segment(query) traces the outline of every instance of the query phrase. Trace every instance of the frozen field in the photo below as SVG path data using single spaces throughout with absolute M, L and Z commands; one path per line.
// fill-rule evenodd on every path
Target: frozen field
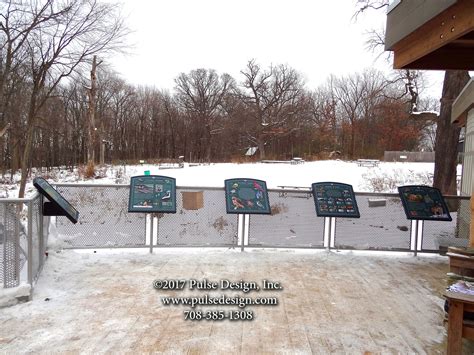
M 43 176 L 51 183 L 57 182 L 97 183 L 101 184 L 112 183 L 123 183 L 128 184 L 131 176 L 142 175 L 148 170 L 153 175 L 163 175 L 176 178 L 177 186 L 190 186 L 223 187 L 225 179 L 234 178 L 253 178 L 267 181 L 268 188 L 276 188 L 280 186 L 287 186 L 310 187 L 313 182 L 331 181 L 352 184 L 356 192 L 396 192 L 396 186 L 412 184 L 426 184 L 431 185 L 434 168 L 434 163 L 416 163 L 382 162 L 376 167 L 361 167 L 354 162 L 335 160 L 308 162 L 301 164 L 278 164 L 252 163 L 240 164 L 224 163 L 194 166 L 185 163 L 184 168 L 166 169 L 150 164 L 127 166 L 107 166 L 99 171 L 101 178 L 85 180 L 80 177 L 77 171 L 63 170 L 50 172 L 33 172 L 37 176 Z M 15 185 L 3 185 L 0 191 L 4 196 L 17 197 L 17 190 Z M 27 189 L 30 193 L 36 191 L 30 182 Z M 458 166 L 458 175 L 461 175 L 461 166 Z M 19 181 L 19 175 L 15 175 L 15 181 Z

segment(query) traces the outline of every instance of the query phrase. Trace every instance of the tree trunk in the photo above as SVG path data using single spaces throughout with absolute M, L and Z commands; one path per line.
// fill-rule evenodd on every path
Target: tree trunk
M 456 177 L 457 159 L 458 153 L 457 149 L 459 140 L 460 128 L 455 125 L 451 124 L 451 112 L 452 104 L 456 98 L 468 82 L 470 78 L 468 71 L 461 71 L 447 70 L 445 74 L 442 93 L 440 112 L 437 125 L 435 145 L 435 164 L 433 186 L 441 190 L 442 194 L 447 195 L 457 195 Z
M 354 120 L 351 121 L 351 125 L 350 150 L 350 158 L 353 159 L 354 159 L 355 151 L 355 124 Z
M 209 164 L 211 161 L 212 143 L 212 136 L 209 129 L 206 128 L 206 148 L 205 150 L 206 160 Z
M 97 89 L 96 80 L 96 76 L 97 58 L 95 55 L 93 58 L 91 73 L 91 87 L 88 91 L 89 98 L 88 117 L 88 135 L 87 158 L 88 162 L 95 163 L 95 146 L 96 136 L 95 117 L 96 95 Z
M 21 177 L 19 191 L 19 198 L 24 198 L 25 194 L 26 183 L 29 172 L 30 163 L 33 140 L 35 122 L 35 112 L 34 108 L 36 107 L 36 97 L 34 96 L 31 100 L 29 112 L 27 133 L 26 136 L 24 149 L 21 162 Z
M 264 160 L 266 157 L 265 146 L 265 142 L 263 141 L 259 141 L 258 143 L 258 147 L 260 158 L 260 160 Z

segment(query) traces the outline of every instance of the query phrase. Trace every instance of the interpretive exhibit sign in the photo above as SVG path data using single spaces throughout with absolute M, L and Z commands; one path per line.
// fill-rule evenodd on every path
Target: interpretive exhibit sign
M 58 191 L 43 178 L 37 177 L 33 180 L 33 184 L 42 195 L 46 197 L 50 201 L 44 203 L 43 208 L 43 215 L 48 216 L 66 216 L 73 224 L 77 223 L 79 217 L 79 213 Z
M 267 191 L 266 182 L 261 180 L 242 178 L 237 178 L 235 179 L 229 179 L 225 180 L 225 187 L 226 207 L 227 213 L 242 214 L 271 214 L 271 210 Z
M 131 178 L 130 187 L 128 212 L 155 213 L 176 213 L 176 180 L 171 177 L 152 175 L 145 175 L 141 176 L 135 176 Z
M 448 221 L 452 221 L 449 210 L 439 189 L 427 186 L 411 185 L 409 186 L 404 186 L 398 187 L 399 194 L 408 220 L 427 220 Z
M 356 218 L 360 218 L 360 214 L 358 208 L 354 192 L 352 186 L 347 184 L 332 182 L 312 183 L 312 190 L 317 216 L 322 217 L 335 217 Z

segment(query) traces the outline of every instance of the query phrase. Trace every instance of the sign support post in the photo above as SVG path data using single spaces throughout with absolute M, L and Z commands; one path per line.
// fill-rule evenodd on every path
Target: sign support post
M 411 235 L 410 248 L 416 257 L 419 250 L 422 251 L 423 241 L 423 235 L 424 221 L 452 221 L 448 208 L 440 190 L 434 187 L 418 185 L 407 185 L 398 187 L 399 194 L 407 219 L 412 221 L 411 226 L 414 230 Z
M 150 217 L 150 234 L 149 247 L 150 253 L 153 253 L 155 224 L 155 217 L 158 217 L 157 213 L 176 213 L 176 180 L 172 177 L 153 175 L 144 175 L 142 176 L 136 176 L 131 178 L 130 186 L 128 212 L 137 213 L 145 213 L 145 222 Z M 159 225 L 159 218 L 157 218 L 156 229 L 158 243 Z
M 246 231 L 245 224 L 245 215 L 243 214 L 238 214 L 239 221 L 241 222 L 241 241 L 240 239 L 241 245 L 241 252 L 244 252 L 245 246 L 245 235 Z
M 149 243 L 150 247 L 149 250 L 151 255 L 153 252 L 153 246 L 154 228 L 154 218 L 152 213 L 149 214 L 145 214 L 148 215 L 150 218 L 150 239 Z
M 335 238 L 336 218 L 360 218 L 360 214 L 352 185 L 334 182 L 321 182 L 312 184 L 312 191 L 317 217 L 324 217 L 324 233 L 323 246 L 327 248 L 328 252 L 331 248 L 335 248 Z
M 249 241 L 250 217 L 251 214 L 271 214 L 271 210 L 267 191 L 266 182 L 261 180 L 245 178 L 238 178 L 234 179 L 229 179 L 225 180 L 225 194 L 226 210 L 228 214 L 238 214 L 238 234 L 240 237 L 241 249 L 242 253 Z

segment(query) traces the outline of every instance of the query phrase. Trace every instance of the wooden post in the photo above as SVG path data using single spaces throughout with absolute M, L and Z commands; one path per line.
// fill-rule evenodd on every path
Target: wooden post
M 470 248 L 474 248 L 474 190 L 472 194 L 471 193 L 470 206 L 471 211 L 470 228 L 470 235 L 469 246 Z

